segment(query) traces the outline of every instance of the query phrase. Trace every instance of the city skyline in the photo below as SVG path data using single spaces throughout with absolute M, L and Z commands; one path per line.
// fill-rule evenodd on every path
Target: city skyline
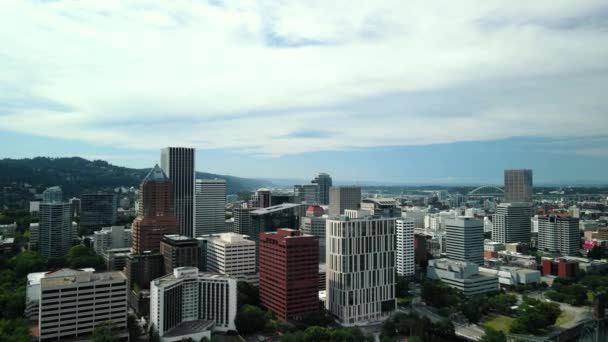
M 348 2 L 314 3 L 150 1 L 144 6 L 118 2 L 37 1 L 0 3 L 0 18 L 7 29 L 0 36 L 5 43 L 0 62 L 0 144 L 12 147 L 0 157 L 40 156 L 40 145 L 52 156 L 77 155 L 132 167 L 146 167 L 158 160 L 154 153 L 163 146 L 192 146 L 201 152 L 197 170 L 255 178 L 309 177 L 319 171 L 331 174 L 337 180 L 398 182 L 402 183 L 467 182 L 498 183 L 500 175 L 492 169 L 533 168 L 539 182 L 604 182 L 602 170 L 608 167 L 606 98 L 603 94 L 607 78 L 608 36 L 605 29 L 608 6 L 604 1 L 539 1 L 517 4 L 510 1 L 426 4 L 395 2 L 352 3 Z M 478 165 L 458 164 L 460 171 L 450 166 L 456 155 L 468 161 L 468 154 L 479 157 Z M 559 161 L 567 158 L 572 163 L 563 170 Z

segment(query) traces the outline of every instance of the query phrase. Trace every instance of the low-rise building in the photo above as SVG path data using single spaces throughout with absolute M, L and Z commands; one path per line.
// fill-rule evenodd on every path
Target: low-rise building
M 478 265 L 470 262 L 458 261 L 444 258 L 429 260 L 427 268 L 427 277 L 430 279 L 440 280 L 447 285 L 460 291 L 466 296 L 471 296 L 495 292 L 499 290 L 499 285 L 498 276 L 492 275 L 487 275 L 480 273 Z
M 540 283 L 541 277 L 540 271 L 523 268 L 503 266 L 498 269 L 484 268 L 483 267 L 479 269 L 479 272 L 486 275 L 491 275 L 498 276 L 499 284 L 504 285 L 513 286 L 517 285 L 536 284 Z
M 485 241 L 484 244 L 484 259 L 497 258 L 498 256 L 498 252 L 506 250 L 505 249 L 505 244 L 503 243 L 491 241 Z

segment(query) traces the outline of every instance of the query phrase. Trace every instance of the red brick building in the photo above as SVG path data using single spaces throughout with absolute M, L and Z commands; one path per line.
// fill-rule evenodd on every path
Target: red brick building
M 141 254 L 147 251 L 154 252 L 159 252 L 161 239 L 166 234 L 178 234 L 178 223 L 175 215 L 172 191 L 172 183 L 159 166 L 155 166 L 146 177 L 141 184 L 139 194 L 139 210 L 137 218 L 134 221 L 132 227 L 132 252 L 135 254 Z
M 259 288 L 261 305 L 273 312 L 277 318 L 284 320 L 297 320 L 309 313 L 313 313 L 319 310 L 318 287 L 319 272 L 318 259 L 319 242 L 316 236 L 302 235 L 300 231 L 292 229 L 279 229 L 275 232 L 261 233 L 259 238 L 260 250 Z
M 543 275 L 548 276 L 546 275 L 556 276 L 564 279 L 569 278 L 574 276 L 578 269 L 578 263 L 575 261 L 563 259 L 548 259 L 546 258 L 542 260 L 542 267 Z

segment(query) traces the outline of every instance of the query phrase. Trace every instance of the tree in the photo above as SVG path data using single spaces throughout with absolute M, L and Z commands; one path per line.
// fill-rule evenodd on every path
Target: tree
M 601 246 L 597 245 L 596 245 L 587 253 L 587 257 L 589 258 L 598 260 L 602 258 L 603 256 L 603 251 Z
M 94 249 L 79 244 L 70 248 L 69 252 L 66 256 L 66 260 L 69 267 L 74 269 L 85 268 L 94 268 L 98 270 L 104 268 L 104 263 L 102 258 L 95 253 Z
M 26 342 L 30 341 L 29 333 L 29 329 L 26 321 L 20 319 L 12 320 L 8 320 L 2 319 L 0 322 L 0 341 L 7 342 Z
M 118 342 L 118 339 L 114 335 L 112 331 L 113 325 L 111 321 L 107 321 L 97 325 L 94 329 L 91 339 L 94 342 Z
M 471 323 L 476 324 L 483 316 L 487 310 L 487 298 L 484 296 L 474 296 L 462 301 L 460 308 L 462 313 L 467 319 Z
M 396 275 L 395 296 L 398 298 L 404 298 L 409 296 L 409 284 L 408 280 L 404 277 L 397 275 Z
M 23 252 L 14 257 L 12 261 L 12 267 L 18 279 L 19 278 L 25 278 L 29 273 L 36 272 L 40 272 L 45 270 L 46 268 L 44 259 L 37 252 L 31 251 L 23 251 Z
M 239 311 L 236 316 L 235 320 L 235 324 L 239 333 L 246 335 L 261 331 L 265 328 L 266 324 L 270 319 L 269 315 L 268 315 L 258 307 L 251 305 L 245 304 Z
M 507 341 L 505 333 L 501 331 L 499 331 L 489 327 L 486 327 L 484 331 L 484 336 L 478 341 L 483 342 L 505 342 Z
M 138 322 L 137 323 L 137 318 L 136 316 L 132 314 L 128 314 L 127 319 L 127 327 L 129 334 L 129 340 L 132 341 L 137 341 L 138 337 L 142 335 L 142 330 Z
M 511 332 L 516 333 L 527 333 L 536 334 L 540 333 L 555 323 L 561 312 L 558 304 L 543 302 L 539 300 L 527 297 L 523 297 L 523 303 L 519 306 L 518 314 L 511 327 Z
M 316 326 L 309 326 L 304 332 L 304 341 L 307 342 L 326 341 L 330 339 L 330 334 L 327 329 L 322 327 Z
M 237 285 L 237 304 L 239 308 L 245 305 L 249 305 L 258 306 L 260 305 L 259 290 L 258 288 L 245 281 L 239 281 Z

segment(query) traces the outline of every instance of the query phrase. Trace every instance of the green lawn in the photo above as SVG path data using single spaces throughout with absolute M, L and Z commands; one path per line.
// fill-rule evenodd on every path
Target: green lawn
M 564 310 L 562 310 L 562 312 L 556 321 L 555 326 L 562 326 L 568 323 L 574 319 L 575 318 L 574 314 Z
M 594 298 L 593 299 L 593 295 L 592 291 L 587 291 L 587 300 L 591 303 L 592 303 Z
M 508 333 L 510 330 L 512 323 L 514 320 L 514 318 L 502 315 L 498 315 L 492 318 L 492 319 L 485 322 L 485 326 L 488 327 L 492 328 L 495 330 L 502 331 L 506 333 Z
M 397 298 L 397 304 L 401 306 L 405 306 L 410 304 L 412 299 L 411 297 L 407 297 L 403 298 Z

